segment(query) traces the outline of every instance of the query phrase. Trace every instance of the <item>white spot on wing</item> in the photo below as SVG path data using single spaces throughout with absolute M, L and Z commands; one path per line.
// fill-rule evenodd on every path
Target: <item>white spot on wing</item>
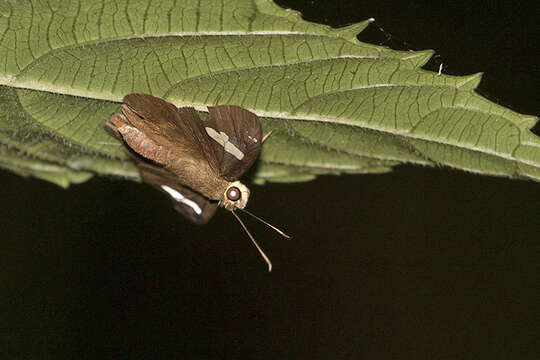
M 223 146 L 225 151 L 236 157 L 238 160 L 242 160 L 245 154 L 240 150 L 233 144 L 229 141 L 229 137 L 226 133 L 222 132 L 218 133 L 215 129 L 208 127 L 204 127 L 208 135 L 222 146 Z
M 162 185 L 161 188 L 169 194 L 174 200 L 190 207 L 197 215 L 201 215 L 202 211 L 202 210 L 199 205 L 195 202 L 187 198 L 179 192 L 176 190 L 166 185 Z

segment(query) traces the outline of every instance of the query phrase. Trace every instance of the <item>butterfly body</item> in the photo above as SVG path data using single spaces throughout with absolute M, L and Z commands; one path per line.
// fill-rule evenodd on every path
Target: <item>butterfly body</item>
M 262 142 L 262 132 L 260 122 L 256 115 L 238 106 L 225 105 L 209 107 L 209 116 L 203 121 L 196 110 L 191 107 L 178 108 L 165 100 L 145 94 L 129 94 L 124 99 L 120 114 L 115 114 L 104 126 L 108 132 L 122 141 L 125 149 L 135 161 L 143 180 L 169 195 L 175 204 L 176 210 L 195 223 L 206 223 L 213 215 L 218 205 L 231 211 L 237 208 L 243 209 L 247 204 L 250 193 L 248 188 L 238 180 L 251 166 L 258 156 Z

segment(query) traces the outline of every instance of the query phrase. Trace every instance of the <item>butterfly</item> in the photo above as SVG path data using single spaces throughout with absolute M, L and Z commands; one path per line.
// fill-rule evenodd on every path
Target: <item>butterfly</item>
M 263 143 L 270 133 L 263 137 L 261 124 L 257 115 L 241 107 L 233 105 L 218 105 L 208 107 L 209 114 L 204 120 L 200 118 L 199 113 L 192 107 L 178 107 L 160 98 L 146 94 L 135 93 L 124 96 L 121 112 L 112 116 L 103 126 L 107 132 L 122 142 L 124 149 L 135 162 L 143 181 L 166 193 L 173 202 L 175 209 L 185 217 L 196 224 L 205 224 L 210 220 L 220 206 L 231 212 L 240 223 L 267 263 L 270 272 L 273 266 L 235 211 L 239 209 L 268 225 L 286 238 L 291 238 L 277 228 L 245 210 L 250 194 L 248 187 L 238 180 L 253 164 L 259 155 Z

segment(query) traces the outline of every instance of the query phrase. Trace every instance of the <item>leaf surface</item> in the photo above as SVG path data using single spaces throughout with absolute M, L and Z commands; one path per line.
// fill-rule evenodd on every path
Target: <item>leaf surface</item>
M 240 105 L 262 116 L 264 131 L 275 130 L 264 146 L 253 175 L 256 182 L 274 181 L 285 182 L 309 180 L 320 174 L 388 172 L 397 164 L 445 165 L 477 173 L 540 180 L 540 138 L 529 131 L 538 119 L 517 113 L 487 100 L 474 91 L 481 78 L 480 74 L 465 76 L 439 75 L 421 68 L 432 55 L 432 51 L 402 52 L 360 42 L 355 36 L 368 25 L 368 21 L 338 29 L 303 21 L 297 12 L 280 8 L 269 0 L 89 1 L 30 1 L 0 2 L 0 166 L 23 175 L 33 175 L 64 186 L 86 180 L 94 174 L 120 176 L 138 180 L 138 173 L 117 142 L 105 133 L 101 125 L 118 110 L 122 97 L 130 92 L 144 92 L 165 98 L 179 106 L 192 105 L 203 112 L 216 102 Z

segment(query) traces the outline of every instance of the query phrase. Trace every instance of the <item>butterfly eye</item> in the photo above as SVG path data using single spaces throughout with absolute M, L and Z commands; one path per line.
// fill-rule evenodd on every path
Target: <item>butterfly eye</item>
M 232 201 L 236 201 L 240 199 L 241 195 L 240 189 L 234 186 L 232 187 L 230 187 L 227 191 L 227 198 Z

